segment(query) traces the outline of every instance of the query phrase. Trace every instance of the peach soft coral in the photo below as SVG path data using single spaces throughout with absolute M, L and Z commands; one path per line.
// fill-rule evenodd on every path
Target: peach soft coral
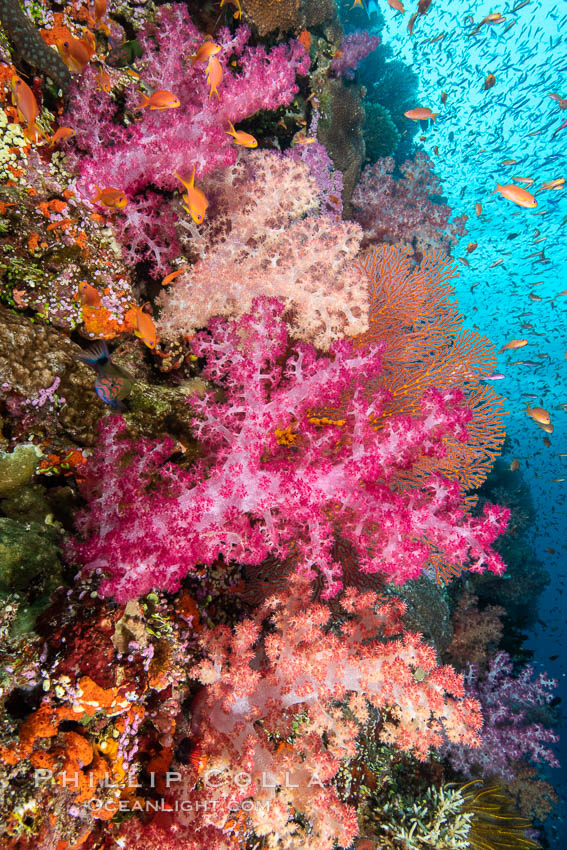
M 349 589 L 342 598 L 338 615 L 325 605 L 307 602 L 310 590 L 307 580 L 294 576 L 286 593 L 269 598 L 253 618 L 239 623 L 233 630 L 223 626 L 204 630 L 199 638 L 206 657 L 189 672 L 205 685 L 192 705 L 192 731 L 207 762 L 203 771 L 192 765 L 178 767 L 178 779 L 170 791 L 169 803 L 174 813 L 163 817 L 160 826 L 166 839 L 173 830 L 185 850 L 205 845 L 219 849 L 236 832 L 242 836 L 300 840 L 305 850 L 330 850 L 335 846 L 349 847 L 359 831 L 355 810 L 341 799 L 333 781 L 341 765 L 356 755 L 356 739 L 372 705 L 383 715 L 381 740 L 426 761 L 430 747 L 436 747 L 446 738 L 476 746 L 482 721 L 476 700 L 463 698 L 462 677 L 449 667 L 437 667 L 434 650 L 422 641 L 422 636 L 405 631 L 401 619 L 405 606 L 399 599 L 379 605 L 376 595 Z M 154 838 L 161 833 L 157 824 L 153 824 Z M 268 629 L 261 628 L 267 617 L 271 621 Z M 133 832 L 145 829 L 134 824 Z

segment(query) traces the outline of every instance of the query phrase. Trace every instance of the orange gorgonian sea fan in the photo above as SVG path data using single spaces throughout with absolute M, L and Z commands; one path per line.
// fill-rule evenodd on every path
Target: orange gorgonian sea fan
M 459 274 L 449 257 L 437 252 L 424 258 L 420 265 L 412 270 L 408 250 L 396 246 L 382 246 L 370 252 L 360 263 L 368 279 L 371 299 L 368 331 L 357 338 L 360 345 L 380 342 L 384 343 L 383 368 L 375 384 L 390 391 L 391 398 L 376 425 L 396 414 L 415 415 L 420 413 L 422 396 L 429 387 L 446 388 L 458 386 L 462 388 L 473 417 L 469 427 L 470 441 L 463 443 L 446 438 L 447 455 L 439 460 L 429 458 L 412 471 L 412 476 L 429 473 L 434 469 L 459 482 L 464 490 L 479 487 L 484 481 L 495 458 L 499 454 L 505 438 L 503 400 L 491 387 L 479 383 L 493 372 L 496 364 L 495 350 L 488 338 L 462 328 L 462 319 L 455 301 L 451 301 L 454 290 L 449 281 Z
M 471 506 L 477 501 L 475 495 L 466 497 L 466 491 L 481 486 L 500 451 L 505 438 L 503 400 L 493 388 L 480 382 L 494 371 L 496 360 L 494 347 L 486 337 L 462 328 L 463 315 L 459 314 L 450 280 L 459 275 L 451 259 L 439 252 L 424 258 L 420 265 L 412 269 L 409 250 L 398 246 L 383 245 L 373 249 L 359 262 L 368 279 L 370 299 L 369 330 L 357 338 L 357 344 L 364 345 L 380 342 L 384 345 L 383 368 L 369 388 L 389 391 L 390 398 L 374 424 L 379 429 L 394 415 L 420 415 L 423 394 L 431 387 L 442 389 L 459 386 L 464 394 L 464 403 L 473 415 L 468 426 L 469 440 L 464 443 L 448 436 L 444 438 L 446 453 L 441 457 L 423 457 L 402 475 L 398 474 L 398 486 L 418 484 L 435 471 L 456 482 L 462 487 L 464 504 Z M 460 566 L 437 560 L 433 554 L 438 581 L 448 581 L 451 574 L 460 572 Z

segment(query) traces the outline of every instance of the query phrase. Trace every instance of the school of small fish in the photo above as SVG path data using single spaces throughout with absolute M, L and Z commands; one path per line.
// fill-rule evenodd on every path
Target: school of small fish
M 567 145 L 567 4 L 548 0 L 507 0 L 460 5 L 443 0 L 433 0 L 426 15 L 412 14 L 412 2 L 405 17 L 380 5 L 386 21 L 383 40 L 397 58 L 412 66 L 420 80 L 413 110 L 406 114 L 410 133 L 415 113 L 425 138 L 421 142 L 442 182 L 442 191 L 455 216 L 467 214 L 467 234 L 453 252 L 461 270 L 455 291 L 466 322 L 488 335 L 496 344 L 499 366 L 484 380 L 497 382 L 510 413 L 505 426 L 512 443 L 506 459 L 510 474 L 523 475 L 530 487 L 535 509 L 534 540 L 537 552 L 552 574 L 551 586 L 539 600 L 546 620 L 541 646 L 551 639 L 564 647 L 567 641 L 567 616 L 561 600 L 567 574 L 566 509 L 567 463 Z M 474 244 L 474 252 L 461 246 Z

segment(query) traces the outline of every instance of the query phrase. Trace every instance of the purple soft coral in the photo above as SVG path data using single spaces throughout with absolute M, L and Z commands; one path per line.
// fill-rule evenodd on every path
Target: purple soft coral
M 513 676 L 513 664 L 508 653 L 501 651 L 492 658 L 488 671 L 482 678 L 478 678 L 476 666 L 470 664 L 465 675 L 465 687 L 468 695 L 480 702 L 484 723 L 481 736 L 481 746 L 474 749 L 464 746 L 447 745 L 447 751 L 452 767 L 466 776 L 471 776 L 479 770 L 483 777 L 498 776 L 507 779 L 514 779 L 513 762 L 526 757 L 534 763 L 546 763 L 558 768 L 558 762 L 552 750 L 543 744 L 558 742 L 558 738 L 552 731 L 535 720 L 538 706 L 544 706 L 551 701 L 553 690 L 558 683 L 542 673 L 535 677 L 533 668 L 529 666 L 524 667 L 517 676 Z
M 490 547 L 506 523 L 506 513 L 490 507 L 483 517 L 468 517 L 461 509 L 462 495 L 459 485 L 432 473 L 421 487 L 390 487 L 390 480 L 420 459 L 442 455 L 447 432 L 464 441 L 471 416 L 458 389 L 430 390 L 422 395 L 420 416 L 391 416 L 377 432 L 372 426 L 372 417 L 380 417 L 390 394 L 385 390 L 368 388 L 381 369 L 381 345 L 355 349 L 351 340 L 334 343 L 329 357 L 319 356 L 313 346 L 301 342 L 290 351 L 283 304 L 274 298 L 256 298 L 251 312 L 232 322 L 217 318 L 193 340 L 194 354 L 206 360 L 204 378 L 224 388 L 224 401 L 215 401 L 214 392 L 190 400 L 196 415 L 194 431 L 202 446 L 202 459 L 186 474 L 170 464 L 158 469 L 172 449 L 172 443 L 130 445 L 119 418 L 108 419 L 102 430 L 103 443 L 92 463 L 89 478 L 97 484 L 87 513 L 83 514 L 78 528 L 87 539 L 70 547 L 77 559 L 91 569 L 99 568 L 110 574 L 100 589 L 122 601 L 145 593 L 154 587 L 175 590 L 182 578 L 199 564 L 211 564 L 218 558 L 256 565 L 271 554 L 284 560 L 292 550 L 298 572 L 311 579 L 323 579 L 323 598 L 331 598 L 341 589 L 342 565 L 332 557 L 336 525 L 357 553 L 362 572 L 380 572 L 397 583 L 419 576 L 426 567 L 433 550 L 465 562 L 470 558 L 476 570 L 504 571 L 504 565 Z
M 357 30 L 344 36 L 340 46 L 339 54 L 334 58 L 330 64 L 330 68 L 338 75 L 343 75 L 348 79 L 354 79 L 354 71 L 359 63 L 377 48 L 381 42 L 380 36 L 371 36 L 366 30 Z
M 204 63 L 192 64 L 190 58 L 204 38 L 191 21 L 184 5 L 176 4 L 159 8 L 155 23 L 138 36 L 145 53 L 138 66 L 144 81 L 150 88 L 172 90 L 182 103 L 179 109 L 136 112 L 138 120 L 126 127 L 116 121 L 116 110 L 110 99 L 98 87 L 94 69 L 87 69 L 72 97 L 68 120 L 76 130 L 74 164 L 79 172 L 76 189 L 84 199 L 92 199 L 96 185 L 120 187 L 128 195 L 129 203 L 117 218 L 115 225 L 125 236 L 121 241 L 131 262 L 147 257 L 152 260 L 157 272 L 165 271 L 164 262 L 179 252 L 173 227 L 165 227 L 157 253 L 154 246 L 130 245 L 132 233 L 140 233 L 140 221 L 129 221 L 134 217 L 147 216 L 147 200 L 143 194 L 148 187 L 171 191 L 181 187 L 174 172 L 189 175 L 195 166 L 197 180 L 217 168 L 231 165 L 236 160 L 236 150 L 227 131 L 231 122 L 235 124 L 262 109 L 270 110 L 289 103 L 297 90 L 295 75 L 307 73 L 309 58 L 301 44 L 294 41 L 276 46 L 269 53 L 263 46 L 245 47 L 251 32 L 243 25 L 234 34 L 222 27 L 215 36 L 222 49 L 217 55 L 224 71 L 218 98 L 210 99 Z M 127 98 L 127 106 L 135 110 L 142 98 L 132 91 Z M 236 72 L 229 63 L 236 57 L 239 67 Z M 155 211 L 155 219 L 162 215 L 159 202 Z M 169 252 L 166 247 L 172 238 L 173 242 Z

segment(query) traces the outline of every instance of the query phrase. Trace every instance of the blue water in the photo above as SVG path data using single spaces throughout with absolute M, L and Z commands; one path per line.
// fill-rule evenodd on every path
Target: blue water
M 413 39 L 406 30 L 413 3 L 403 17 L 381 3 L 386 26 L 380 31 L 385 45 L 416 72 L 419 82 L 416 104 L 440 112 L 437 123 L 427 130 L 423 148 L 433 160 L 454 215 L 468 214 L 468 233 L 453 250 L 454 257 L 467 256 L 471 268 L 461 265 L 456 290 L 468 326 L 477 326 L 500 347 L 511 339 L 528 339 L 527 347 L 499 355 L 497 371 L 506 375 L 496 386 L 507 399 L 507 429 L 514 447 L 509 459 L 518 458 L 535 503 L 537 518 L 533 533 L 534 548 L 551 575 L 551 583 L 539 601 L 540 624 L 526 645 L 534 650 L 534 664 L 559 680 L 558 695 L 567 703 L 567 607 L 563 596 L 567 571 L 567 481 L 553 481 L 567 476 L 567 458 L 556 455 L 567 450 L 567 411 L 559 406 L 567 403 L 567 295 L 556 297 L 567 288 L 567 189 L 537 193 L 538 209 L 523 209 L 493 193 L 497 183 L 512 183 L 512 177 L 533 177 L 532 192 L 545 182 L 567 174 L 567 128 L 555 133 L 567 116 L 548 94 L 555 91 L 567 99 L 567 3 L 550 0 L 534 0 L 516 13 L 510 13 L 515 4 L 467 3 L 434 0 L 427 16 L 417 19 Z M 558 847 L 567 844 L 565 821 L 567 735 L 556 748 L 564 769 L 547 771 L 562 799 L 552 819 Z M 522 412 L 527 402 L 548 409 L 554 429 L 548 448 L 544 443 L 545 433 Z M 473 37 L 469 14 L 476 24 L 493 11 L 506 16 L 504 24 L 485 25 Z M 486 92 L 482 87 L 488 72 L 496 75 L 496 85 Z M 540 361 L 539 367 L 510 365 L 517 360 Z M 470 256 L 464 250 L 471 240 L 479 245 Z M 482 218 L 475 215 L 475 202 L 482 203 Z M 439 102 L 442 90 L 448 95 L 445 107 Z M 436 43 L 428 42 L 443 32 L 446 36 Z M 513 165 L 502 165 L 505 159 L 517 160 Z M 533 399 L 522 398 L 522 392 L 537 396 Z M 504 262 L 493 269 L 489 267 L 502 258 Z M 548 660 L 552 654 L 560 654 L 556 662 Z M 532 291 L 542 300 L 530 300 Z M 543 249 L 543 255 L 529 257 Z

